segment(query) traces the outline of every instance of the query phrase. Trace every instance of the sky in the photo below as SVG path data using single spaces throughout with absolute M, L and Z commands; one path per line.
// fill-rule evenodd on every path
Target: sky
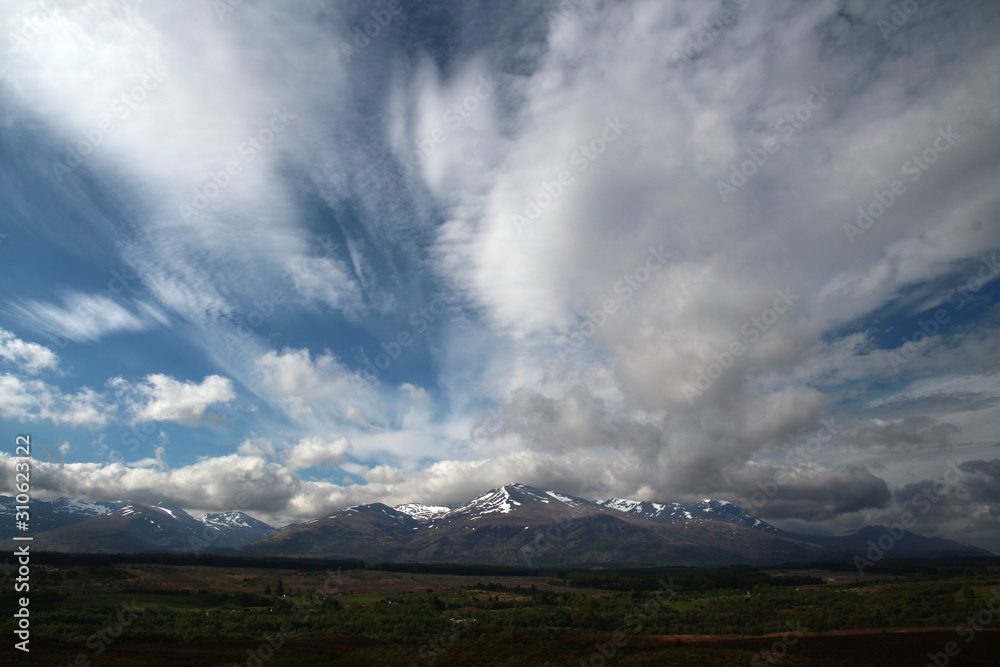
M 616 497 L 669 502 L 724 498 L 783 528 L 822 534 L 906 520 L 909 529 L 1000 551 L 1000 266 L 1000 5 L 993 2 L 719 1 L 294 1 L 2 0 L 0 8 L 0 397 L 2 492 L 13 492 L 14 436 L 31 434 L 34 496 L 175 503 L 197 512 L 240 509 L 276 524 L 308 520 L 360 502 L 459 504 L 491 488 L 515 481 L 590 499 Z

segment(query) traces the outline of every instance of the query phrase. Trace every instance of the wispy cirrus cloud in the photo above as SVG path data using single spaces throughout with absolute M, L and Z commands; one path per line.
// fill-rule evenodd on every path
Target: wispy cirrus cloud
M 76 291 L 68 291 L 61 295 L 61 306 L 51 302 L 29 301 L 15 306 L 15 313 L 25 324 L 54 337 L 56 341 L 94 342 L 105 336 L 126 332 L 132 333 L 145 331 L 153 327 L 167 325 L 167 319 L 161 310 L 149 303 L 142 301 L 131 303 L 129 307 L 102 294 L 87 294 Z
M 609 479 L 607 494 L 673 501 L 715 495 L 735 500 L 780 472 L 791 481 L 760 512 L 819 530 L 892 513 L 896 489 L 932 472 L 947 450 L 988 462 L 998 420 L 996 284 L 976 277 L 982 257 L 1000 246 L 996 85 L 998 8 L 987 2 L 926 4 L 916 20 L 887 35 L 877 25 L 891 10 L 892 0 L 781 5 L 737 2 L 580 2 L 554 16 L 555 3 L 411 2 L 362 51 L 345 58 L 342 46 L 377 2 L 298 6 L 242 3 L 220 20 L 208 5 L 185 1 L 136 4 L 98 0 L 65 8 L 60 18 L 3 61 L 6 128 L 29 148 L 6 174 L 52 191 L 111 255 L 142 279 L 109 305 L 64 274 L 24 296 L 11 288 L 3 306 L 27 327 L 72 341 L 115 362 L 119 403 L 116 422 L 156 419 L 187 425 L 210 424 L 215 413 L 232 420 L 234 458 L 198 462 L 195 449 L 171 445 L 172 470 L 83 469 L 91 492 L 111 492 L 116 474 L 138 493 L 161 488 L 217 504 L 240 482 L 203 494 L 188 484 L 231 461 L 250 476 L 279 465 L 290 488 L 268 497 L 268 510 L 304 517 L 341 503 L 391 499 L 447 502 L 513 479 L 575 492 L 615 464 L 619 444 L 628 443 L 637 461 Z M 89 136 L 110 116 L 114 124 L 82 164 L 60 179 L 35 173 Z M 785 455 L 832 415 L 842 427 L 812 461 L 788 463 Z M 30 374 L 56 368 L 42 350 L 11 346 L 4 359 Z M 83 226 L 74 216 L 48 214 L 31 223 L 56 240 Z M 909 353 L 918 324 L 943 306 L 951 320 Z M 44 414 L 20 375 L 8 384 L 22 415 Z M 60 366 L 79 369 L 94 388 L 107 381 L 68 345 Z M 5 192 L 14 210 L 39 210 L 26 187 Z M 693 404 L 682 390 L 702 374 L 713 382 Z M 78 390 L 41 385 L 55 405 Z M 798 295 L 792 308 L 771 308 L 778 291 Z M 349 479 L 300 479 L 295 471 L 311 469 Z M 708 28 L 727 8 L 736 18 L 717 32 Z M 112 348 L 114 334 L 130 332 L 128 353 Z M 364 374 L 378 354 L 385 355 L 375 383 Z M 162 351 L 167 337 L 185 353 L 183 362 Z M 722 198 L 718 184 L 746 180 Z M 443 284 L 457 297 L 439 307 Z M 845 237 L 845 226 L 858 224 L 865 233 Z M 665 258 L 651 270 L 651 248 Z

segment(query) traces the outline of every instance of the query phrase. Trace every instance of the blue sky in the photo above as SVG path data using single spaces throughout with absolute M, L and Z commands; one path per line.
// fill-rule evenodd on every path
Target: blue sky
M 174 502 L 199 512 L 240 508 L 273 522 L 305 520 L 362 501 L 458 503 L 489 487 L 516 481 L 595 499 L 613 496 L 662 501 L 727 498 L 783 528 L 824 532 L 898 521 L 925 489 L 939 491 L 911 529 L 1000 549 L 998 226 L 999 9 L 993 3 L 733 2 L 170 2 L 0 2 L 0 262 L 0 420 L 9 436 L 30 432 L 36 445 L 36 495 Z

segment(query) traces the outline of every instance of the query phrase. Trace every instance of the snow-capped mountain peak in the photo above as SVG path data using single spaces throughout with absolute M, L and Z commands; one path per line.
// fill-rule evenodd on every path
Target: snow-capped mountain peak
M 491 489 L 486 493 L 474 499 L 467 505 L 456 510 L 449 514 L 474 514 L 478 516 L 484 516 L 497 513 L 508 514 L 523 503 L 516 500 L 508 487 L 504 486 L 497 489 Z
M 110 514 L 125 505 L 122 501 L 90 502 L 64 497 L 57 498 L 32 498 L 31 522 L 33 531 L 42 532 L 77 523 L 95 517 Z M 7 538 L 16 534 L 14 518 L 17 503 L 14 497 L 0 496 L 0 516 L 9 516 L 11 521 L 0 521 L 0 538 Z
M 213 526 L 235 528 L 255 529 L 263 527 L 272 528 L 268 525 L 240 511 L 227 511 L 218 513 L 207 513 L 199 520 L 204 524 Z
M 43 503 L 55 513 L 64 514 L 73 514 L 85 516 L 94 516 L 103 514 L 107 514 L 117 508 L 122 503 L 96 503 L 81 501 L 76 499 L 65 497 L 50 499 L 34 499 L 32 503 Z
M 704 499 L 692 504 L 670 503 L 664 504 L 626 499 L 613 498 L 596 503 L 598 504 L 630 515 L 666 523 L 675 523 L 692 520 L 711 520 L 724 521 L 736 525 L 771 532 L 779 532 L 776 528 L 754 516 L 729 501 L 718 499 Z
M 593 503 L 557 492 L 544 490 L 518 483 L 512 483 L 491 490 L 475 498 L 468 503 L 439 516 L 435 520 L 449 520 L 461 517 L 477 520 L 482 517 L 510 514 L 520 509 L 537 508 L 545 507 L 548 511 L 558 514 L 571 513 Z
M 662 512 L 670 507 L 669 505 L 657 503 L 627 499 L 612 498 L 607 500 L 598 502 L 597 504 L 624 512 L 637 514 L 641 512 L 650 513 L 648 512 L 658 513 Z
M 418 521 L 426 523 L 446 514 L 453 509 L 446 506 L 426 505 L 418 503 L 406 503 L 396 506 L 394 509 L 410 516 Z

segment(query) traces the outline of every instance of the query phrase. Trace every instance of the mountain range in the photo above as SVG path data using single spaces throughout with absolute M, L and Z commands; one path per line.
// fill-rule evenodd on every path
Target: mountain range
M 35 535 L 36 550 L 84 552 L 219 552 L 261 556 L 302 556 L 362 559 L 369 562 L 441 562 L 539 567 L 560 566 L 607 566 L 765 564 L 848 559 L 865 555 L 872 544 L 880 544 L 885 558 L 992 556 L 988 551 L 954 541 L 923 536 L 907 531 L 893 535 L 885 527 L 871 526 L 833 536 L 799 534 L 776 528 L 726 500 L 706 499 L 693 504 L 657 503 L 614 498 L 596 502 L 516 483 L 490 490 L 458 508 L 410 503 L 391 507 L 380 502 L 344 508 L 328 516 L 278 530 L 242 512 L 213 513 L 197 520 L 177 506 L 166 503 L 147 505 L 133 502 L 87 503 L 66 499 L 50 501 L 44 525 L 56 526 Z M 40 522 L 35 518 L 40 501 L 32 501 L 32 529 L 37 532 Z M 13 500 L 0 497 L 0 515 L 7 514 Z
M 232 548 L 274 533 L 276 529 L 243 512 L 210 513 L 197 520 L 178 506 L 164 502 L 153 505 L 125 501 L 87 502 L 69 498 L 52 499 L 33 499 L 30 504 L 30 533 L 34 535 L 33 545 L 38 550 L 69 552 L 106 552 L 110 553 L 177 552 Z M 15 499 L 0 495 L 0 515 L 3 519 L 0 536 L 7 538 L 19 533 L 15 525 Z

